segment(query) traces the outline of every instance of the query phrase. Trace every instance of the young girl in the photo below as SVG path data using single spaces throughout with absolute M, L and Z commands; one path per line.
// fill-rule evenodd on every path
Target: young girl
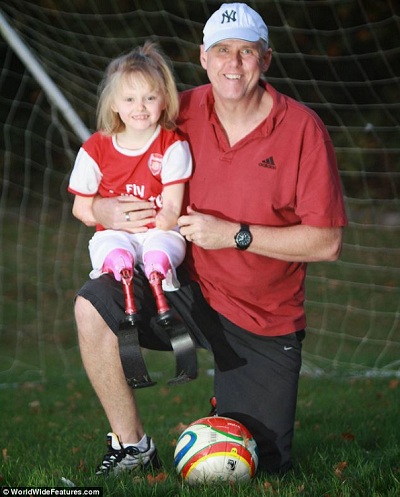
M 105 273 L 113 273 L 116 280 L 121 281 L 121 272 L 126 269 L 133 270 L 134 265 L 140 265 L 150 281 L 156 299 L 159 315 L 166 311 L 157 298 L 162 289 L 172 291 L 179 287 L 175 269 L 183 260 L 185 252 L 185 241 L 177 229 L 177 219 L 181 212 L 185 183 L 191 177 L 192 161 L 188 144 L 180 138 L 174 130 L 179 107 L 177 90 L 169 65 L 154 44 L 147 41 L 143 47 L 138 47 L 112 61 L 108 67 L 101 86 L 97 114 L 98 130 L 82 146 L 77 156 L 70 180 L 68 190 L 75 195 L 72 214 L 88 226 L 96 226 L 96 232 L 88 244 L 93 269 L 89 275 L 93 279 Z M 92 209 L 95 195 L 106 197 L 125 195 L 152 201 L 156 210 L 155 225 L 149 226 L 146 232 L 133 234 L 128 232 L 105 229 L 97 224 Z M 126 221 L 129 222 L 129 213 L 125 213 Z

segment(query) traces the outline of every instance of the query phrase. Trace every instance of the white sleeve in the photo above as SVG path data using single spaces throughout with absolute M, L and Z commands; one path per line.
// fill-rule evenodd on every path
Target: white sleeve
M 189 179 L 192 174 L 192 159 L 188 142 L 186 141 L 177 141 L 168 148 L 164 155 L 161 173 L 161 180 L 163 185 L 177 183 Z
M 81 148 L 78 153 L 75 162 L 70 178 L 68 190 L 75 194 L 87 196 L 93 196 L 98 192 L 98 188 L 102 177 L 102 174 L 97 163 L 93 160 L 85 150 Z

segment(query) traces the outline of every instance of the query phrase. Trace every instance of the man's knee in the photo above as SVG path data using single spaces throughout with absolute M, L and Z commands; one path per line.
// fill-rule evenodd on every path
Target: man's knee
M 99 337 L 101 328 L 108 328 L 108 327 L 96 309 L 89 300 L 81 296 L 77 296 L 74 309 L 77 328 L 79 338 L 90 338 L 94 333 Z
M 94 347 L 97 351 L 102 347 L 114 347 L 117 342 L 117 337 L 109 327 L 97 310 L 90 301 L 78 295 L 75 302 L 75 316 L 79 341 L 81 350 L 88 350 Z
M 76 297 L 74 308 L 75 318 L 79 330 L 80 325 L 85 323 L 90 316 L 94 316 L 97 312 L 89 301 L 81 296 Z

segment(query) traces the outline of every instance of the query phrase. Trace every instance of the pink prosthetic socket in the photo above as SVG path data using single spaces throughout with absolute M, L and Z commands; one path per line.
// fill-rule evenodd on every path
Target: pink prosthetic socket
M 124 249 L 114 249 L 107 255 L 105 259 L 102 268 L 102 272 L 113 273 L 116 280 L 121 282 L 121 270 L 126 269 L 132 271 L 134 266 L 134 259 L 132 254 L 128 251 Z
M 155 271 L 162 274 L 165 277 L 167 273 L 171 268 L 170 262 L 168 257 L 165 252 L 157 250 L 152 250 L 145 253 L 143 258 L 144 266 L 144 270 L 147 278 L 149 278 L 151 273 Z

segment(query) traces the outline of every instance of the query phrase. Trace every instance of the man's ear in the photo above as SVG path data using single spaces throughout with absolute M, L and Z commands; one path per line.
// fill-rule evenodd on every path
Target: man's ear
M 263 55 L 261 70 L 264 74 L 269 68 L 271 63 L 272 57 L 272 49 L 270 48 L 268 48 L 266 52 Z
M 204 45 L 200 45 L 200 59 L 201 65 L 206 71 L 207 67 L 207 53 L 204 48 Z

